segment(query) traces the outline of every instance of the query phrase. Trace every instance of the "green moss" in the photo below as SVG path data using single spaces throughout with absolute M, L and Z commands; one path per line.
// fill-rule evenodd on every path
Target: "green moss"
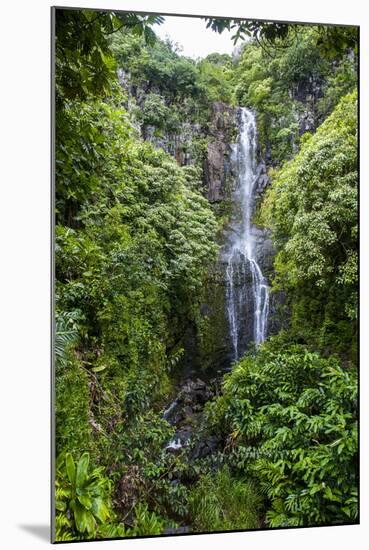
M 202 311 L 203 309 L 203 314 L 200 321 L 199 332 L 199 343 L 198 347 L 200 364 L 204 368 L 219 366 L 224 362 L 227 349 L 226 342 L 228 331 L 228 327 L 226 314 L 225 293 L 225 275 L 221 265 L 217 264 L 208 275 L 204 286 Z

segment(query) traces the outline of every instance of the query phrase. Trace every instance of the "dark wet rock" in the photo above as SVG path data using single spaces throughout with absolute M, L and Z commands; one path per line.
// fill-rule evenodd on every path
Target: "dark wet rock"
M 266 231 L 260 231 L 260 234 L 256 241 L 256 257 L 259 265 L 264 275 L 269 279 L 273 272 L 273 262 L 275 251 L 272 240 L 269 237 Z
M 315 131 L 316 127 L 316 119 L 314 113 L 311 111 L 305 110 L 300 114 L 298 122 L 299 124 L 299 134 L 301 135 L 308 131 Z
M 221 260 L 213 265 L 209 271 L 204 287 L 204 301 L 201 307 L 203 326 L 202 335 L 198 347 L 198 353 L 202 367 L 212 369 L 215 365 L 222 370 L 229 365 L 229 352 L 231 345 L 228 322 L 226 314 L 226 281 L 225 272 L 226 266 Z
M 191 413 L 192 411 L 191 407 L 199 403 L 203 404 L 212 397 L 212 393 L 210 389 L 206 384 L 206 383 L 199 379 L 195 380 L 187 380 L 185 384 L 182 387 L 176 399 L 179 404 L 183 404 L 187 406 L 187 410 L 191 408 Z M 182 410 L 186 410 L 186 406 L 185 408 Z
M 301 135 L 308 131 L 315 131 L 321 122 L 320 118 L 320 114 L 317 109 L 317 102 L 323 95 L 323 85 L 322 81 L 314 76 L 312 76 L 307 79 L 301 80 L 291 91 L 291 97 L 297 101 L 298 101 L 301 107 L 297 113 L 297 119 L 299 130 L 299 134 Z
M 185 406 L 183 410 L 183 413 L 186 418 L 188 418 L 192 416 L 193 415 L 193 411 L 192 407 L 188 406 Z
M 173 454 L 178 454 L 188 450 L 190 459 L 192 455 L 192 445 L 198 446 L 201 442 L 201 447 L 196 450 L 195 455 L 199 457 L 209 455 L 218 442 L 210 436 L 202 437 L 198 440 L 203 422 L 203 412 L 205 403 L 214 397 L 216 385 L 213 377 L 212 382 L 206 382 L 198 378 L 193 379 L 186 379 L 180 387 L 176 399 L 167 407 L 165 415 L 167 411 L 171 411 L 169 422 L 177 428 L 171 440 L 167 444 L 165 448 L 166 451 Z
M 166 447 L 165 449 L 168 453 L 176 455 L 176 454 L 180 454 L 182 451 L 182 445 L 177 445 L 179 446 L 174 445 L 170 442 Z
M 237 109 L 234 108 L 221 102 L 215 102 L 213 105 L 212 119 L 209 131 L 210 137 L 208 144 L 204 166 L 204 183 L 206 196 L 210 202 L 219 202 L 230 198 L 231 193 L 234 181 L 234 176 L 231 163 L 232 149 L 231 144 L 235 142 L 236 136 L 236 121 Z
M 283 329 L 287 329 L 289 325 L 291 313 L 287 303 L 285 291 L 279 291 L 277 292 L 273 292 L 270 296 L 270 307 L 268 325 L 269 334 L 271 335 L 276 334 Z
M 220 448 L 220 440 L 214 435 L 209 435 L 200 440 L 196 445 L 191 454 L 191 459 L 195 460 L 203 458 L 210 455 Z
M 264 160 L 261 160 L 258 165 L 256 169 L 256 193 L 260 195 L 261 194 L 262 194 L 269 183 L 269 177 L 267 174 L 267 168 L 265 163 Z
M 220 141 L 215 141 L 208 144 L 207 157 L 205 164 L 205 177 L 207 185 L 207 197 L 210 202 L 217 202 L 222 200 L 225 194 L 224 175 L 224 161 L 226 153 L 226 145 Z
M 163 418 L 173 425 L 181 425 L 184 423 L 192 423 L 194 415 L 202 410 L 204 403 L 213 397 L 214 393 L 208 385 L 203 381 L 198 378 L 194 380 L 187 379 L 180 388 L 177 396 L 174 401 L 172 401 L 164 411 Z

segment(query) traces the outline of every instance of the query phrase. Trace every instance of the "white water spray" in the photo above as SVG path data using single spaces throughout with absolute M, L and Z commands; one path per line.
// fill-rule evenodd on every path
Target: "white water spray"
M 234 196 L 239 212 L 237 220 L 233 225 L 233 234 L 232 243 L 227 258 L 226 278 L 227 286 L 227 311 L 234 357 L 237 361 L 245 350 L 241 347 L 242 327 L 241 320 L 248 305 L 247 301 L 250 295 L 250 273 L 252 284 L 251 292 L 253 303 L 253 338 L 256 345 L 260 344 L 266 339 L 269 308 L 269 289 L 256 258 L 256 232 L 251 220 L 255 204 L 256 184 L 257 179 L 256 172 L 256 124 L 254 114 L 247 109 L 241 108 L 239 139 L 235 150 L 238 176 L 236 189 Z

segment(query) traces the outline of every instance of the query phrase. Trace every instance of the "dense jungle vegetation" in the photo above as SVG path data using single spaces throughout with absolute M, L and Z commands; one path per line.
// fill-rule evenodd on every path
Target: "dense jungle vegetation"
M 216 33 L 235 25 L 238 55 L 216 54 L 197 60 L 184 57 L 176 44 L 160 40 L 153 32 L 163 17 L 57 9 L 56 14 L 56 142 L 55 147 L 56 199 L 55 258 L 56 280 L 55 320 L 56 536 L 57 541 L 180 533 L 180 527 L 196 532 L 352 523 L 358 522 L 357 419 L 357 29 L 216 20 L 203 21 Z M 201 433 L 213 434 L 222 444 L 209 456 L 190 460 L 187 448 L 171 454 L 165 448 L 175 428 L 163 418 L 163 411 L 171 400 L 179 371 L 186 359 L 185 336 L 190 326 L 200 342 L 206 329 L 201 314 L 206 276 L 219 251 L 228 210 L 208 201 L 204 187 L 204 159 L 214 131 L 212 116 L 214 103 L 253 108 L 257 117 L 260 153 L 267 163 L 270 182 L 259 201 L 254 220 L 270 232 L 276 251 L 270 291 L 283 293 L 288 324 L 257 349 L 252 348 L 224 377 L 215 396 L 206 403 Z

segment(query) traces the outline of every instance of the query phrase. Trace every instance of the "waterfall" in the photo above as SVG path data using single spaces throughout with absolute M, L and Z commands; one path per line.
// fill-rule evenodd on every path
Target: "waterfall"
M 232 233 L 231 242 L 226 257 L 226 302 L 228 319 L 234 359 L 238 360 L 246 349 L 245 337 L 243 333 L 242 321 L 245 317 L 247 311 L 252 311 L 252 338 L 257 346 L 266 339 L 269 308 L 269 291 L 267 282 L 257 261 L 257 236 L 260 231 L 252 224 L 251 220 L 255 204 L 256 185 L 257 181 L 256 168 L 256 155 L 257 137 L 255 117 L 250 110 L 243 108 L 240 111 L 240 124 L 239 139 L 234 151 L 237 171 L 237 181 L 236 188 L 233 198 L 236 210 L 232 225 Z

